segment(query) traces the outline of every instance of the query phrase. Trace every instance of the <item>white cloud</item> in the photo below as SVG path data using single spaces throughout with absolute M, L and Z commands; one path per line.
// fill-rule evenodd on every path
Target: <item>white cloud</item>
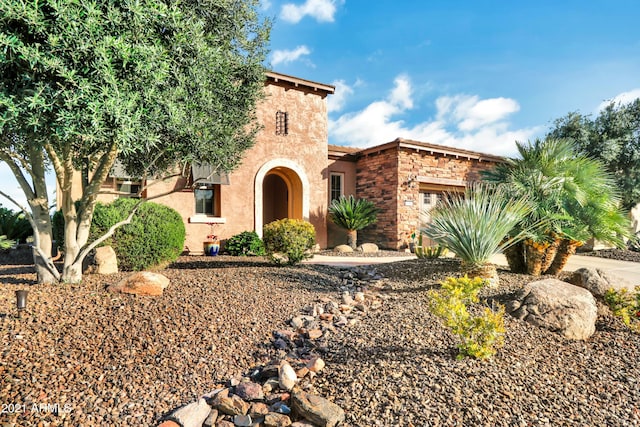
M 349 95 L 353 94 L 354 90 L 343 80 L 339 80 L 332 83 L 336 88 L 335 93 L 327 98 L 327 107 L 329 112 L 336 112 L 342 110 L 347 101 Z
M 273 66 L 275 66 L 281 63 L 287 64 L 294 61 L 298 60 L 302 57 L 311 53 L 308 47 L 304 45 L 301 45 L 292 50 L 276 50 L 273 52 L 271 62 Z
M 491 154 L 512 156 L 516 154 L 515 141 L 526 141 L 543 131 L 544 127 L 540 126 L 521 129 L 511 129 L 508 116 L 520 110 L 520 106 L 514 99 L 500 97 L 481 100 L 478 96 L 464 95 L 443 96 L 435 99 L 436 117 L 409 127 L 402 118 L 403 114 L 414 108 L 413 91 L 409 78 L 404 74 L 395 79 L 394 85 L 386 99 L 375 101 L 359 111 L 347 113 L 329 121 L 330 142 L 359 147 L 373 146 L 391 141 L 399 137 L 483 152 Z
M 598 112 L 602 110 L 606 107 L 612 102 L 616 104 L 627 104 L 634 101 L 640 97 L 640 88 L 636 88 L 626 92 L 621 93 L 617 95 L 613 98 L 605 101 L 600 104 L 596 112 Z
M 293 23 L 297 23 L 307 15 L 308 15 L 314 18 L 319 22 L 333 22 L 336 11 L 336 1 L 332 0 L 306 0 L 303 4 L 299 5 L 288 3 L 282 6 L 280 17 L 284 20 Z

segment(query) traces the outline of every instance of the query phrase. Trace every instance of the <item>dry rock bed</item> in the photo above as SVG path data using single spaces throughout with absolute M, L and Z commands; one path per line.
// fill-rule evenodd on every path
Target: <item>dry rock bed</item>
M 572 341 L 506 315 L 506 344 L 491 360 L 456 359 L 456 340 L 427 309 L 426 292 L 448 276 L 459 274 L 456 260 L 414 260 L 378 265 L 366 280 L 353 279 L 344 268 L 309 265 L 275 268 L 262 259 L 222 257 L 184 257 L 162 273 L 172 281 L 161 297 L 144 297 L 109 293 L 105 288 L 125 277 L 127 273 L 106 276 L 86 275 L 81 285 L 31 286 L 36 279 L 30 266 L 7 264 L 0 266 L 0 337 L 3 345 L 0 361 L 0 426 L 154 426 L 179 406 L 195 401 L 210 391 L 227 385 L 276 360 L 292 357 L 302 349 L 275 343 L 293 319 L 318 302 L 340 301 L 344 293 L 376 288 L 382 303 L 349 317 L 348 323 L 322 329 L 322 336 L 306 340 L 302 350 L 321 356 L 327 366 L 313 378 L 303 380 L 305 390 L 334 402 L 345 411 L 344 426 L 531 425 L 640 425 L 640 338 L 614 317 L 599 316 L 596 333 L 587 341 Z M 486 301 L 505 302 L 532 277 L 500 271 L 501 287 L 482 291 Z M 20 319 L 16 315 L 14 290 L 29 289 L 27 310 Z

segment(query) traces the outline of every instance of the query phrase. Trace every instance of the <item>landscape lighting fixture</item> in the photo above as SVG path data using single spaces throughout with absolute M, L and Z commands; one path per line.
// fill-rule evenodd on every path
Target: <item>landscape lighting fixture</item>
M 18 312 L 19 317 L 26 308 L 28 290 L 17 290 L 15 291 L 16 297 L 16 305 Z

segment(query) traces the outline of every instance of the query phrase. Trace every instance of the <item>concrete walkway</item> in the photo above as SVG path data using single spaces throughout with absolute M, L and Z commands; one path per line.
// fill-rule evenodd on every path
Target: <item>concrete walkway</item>
M 599 268 L 605 271 L 610 272 L 621 278 L 625 279 L 633 284 L 640 285 L 640 263 L 614 260 L 589 256 L 572 255 L 569 259 L 567 266 L 565 268 L 566 271 L 573 271 L 583 267 Z M 310 264 L 318 264 L 338 266 L 353 266 L 375 264 L 408 260 L 415 259 L 415 255 L 406 254 L 395 257 L 352 257 L 336 256 L 316 255 L 311 259 L 303 261 L 303 263 Z M 496 255 L 491 260 L 494 264 L 502 266 L 508 266 L 506 259 L 503 255 Z

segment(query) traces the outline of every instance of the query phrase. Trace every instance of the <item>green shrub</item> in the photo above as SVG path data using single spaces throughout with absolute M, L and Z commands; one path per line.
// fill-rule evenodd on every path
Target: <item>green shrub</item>
M 179 213 L 173 209 L 163 205 L 149 202 L 143 202 L 134 216 L 131 223 L 118 228 L 114 234 L 101 245 L 112 245 L 117 256 L 120 269 L 127 271 L 137 271 L 159 266 L 175 261 L 183 250 L 186 233 L 183 221 Z M 114 224 L 125 219 L 137 201 L 136 199 L 121 198 L 110 204 L 96 204 L 90 235 L 91 241 L 101 236 Z
M 429 306 L 432 313 L 444 320 L 446 326 L 450 328 L 454 334 L 458 335 L 462 341 L 458 346 L 460 353 L 459 357 L 469 356 L 481 359 L 488 358 L 495 354 L 497 348 L 502 347 L 504 334 L 504 306 L 499 306 L 497 311 L 493 311 L 488 307 L 483 307 L 483 314 L 479 316 L 472 316 L 467 309 L 469 305 L 479 303 L 478 294 L 479 290 L 484 286 L 484 281 L 479 278 L 471 279 L 466 276 L 460 278 L 448 278 L 443 282 L 440 290 L 433 290 L 429 292 Z
M 309 250 L 315 245 L 315 229 L 310 223 L 302 220 L 292 219 L 284 219 L 272 222 L 264 226 L 263 238 L 266 251 L 272 261 L 278 264 L 287 264 L 291 265 L 296 264 L 304 259 L 309 257 Z
M 611 310 L 614 315 L 621 317 L 622 321 L 633 330 L 640 333 L 640 286 L 635 288 L 635 292 L 628 292 L 625 288 L 618 292 L 611 288 L 605 293 L 604 300 Z
M 228 239 L 225 245 L 225 251 L 231 255 L 236 256 L 258 256 L 266 254 L 263 242 L 255 231 L 245 231 L 236 235 L 235 235 Z
M 13 240 L 18 243 L 24 243 L 28 237 L 33 236 L 33 231 L 31 225 L 22 211 L 15 212 L 10 209 L 0 206 L 0 235 L 4 235 L 9 240 Z

